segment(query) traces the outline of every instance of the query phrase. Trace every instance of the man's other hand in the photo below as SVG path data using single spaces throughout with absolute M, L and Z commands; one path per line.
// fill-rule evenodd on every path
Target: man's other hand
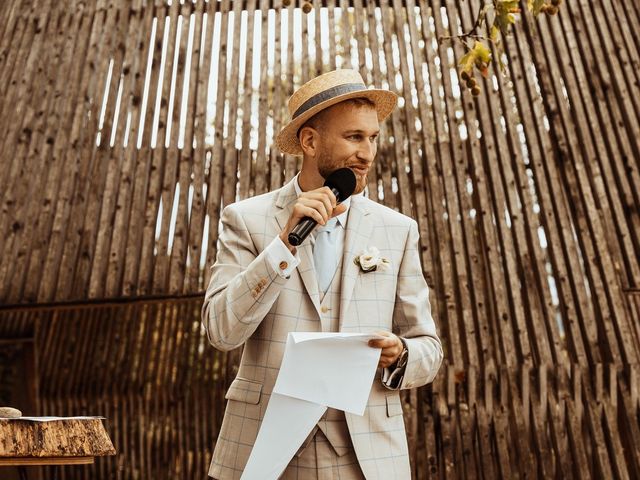
M 369 340 L 368 345 L 374 348 L 382 348 L 381 355 L 378 367 L 386 368 L 395 364 L 403 350 L 404 346 L 400 338 L 390 332 L 382 331 L 376 331 L 375 334 L 382 338 L 377 338 Z

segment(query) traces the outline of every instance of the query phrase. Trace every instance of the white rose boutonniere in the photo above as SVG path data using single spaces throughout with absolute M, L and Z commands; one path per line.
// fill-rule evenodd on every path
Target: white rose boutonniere
M 379 250 L 375 247 L 369 247 L 362 253 L 354 258 L 354 263 L 359 266 L 363 273 L 369 273 L 377 270 L 384 271 L 390 267 L 390 261 L 387 259 L 380 256 Z

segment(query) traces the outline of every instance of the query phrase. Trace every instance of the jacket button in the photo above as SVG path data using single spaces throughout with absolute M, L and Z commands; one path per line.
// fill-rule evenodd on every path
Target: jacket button
M 325 306 L 322 306 L 321 308 L 321 312 L 323 313 L 327 313 L 329 310 L 329 308 Z
M 281 261 L 279 264 L 279 268 L 282 270 L 286 270 L 288 266 L 288 263 L 285 261 Z

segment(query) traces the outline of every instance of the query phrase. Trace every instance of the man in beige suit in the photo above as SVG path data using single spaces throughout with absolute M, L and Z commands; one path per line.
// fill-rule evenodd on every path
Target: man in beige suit
M 374 381 L 363 417 L 329 408 L 287 467 L 281 479 L 409 479 L 411 475 L 399 390 L 423 386 L 434 379 L 442 360 L 442 350 L 430 308 L 427 285 L 422 274 L 418 245 L 419 238 L 416 221 L 362 196 L 368 171 L 374 161 L 379 124 L 395 108 L 397 97 L 390 91 L 367 89 L 358 72 L 340 69 L 313 79 L 296 91 L 288 102 L 292 119 L 276 137 L 281 152 L 304 156 L 300 174 L 278 190 L 229 205 L 224 209 L 217 257 L 205 298 L 202 317 L 210 342 L 219 350 L 227 351 L 245 345 L 239 371 L 227 393 L 228 404 L 208 475 L 221 480 L 240 478 L 251 451 L 279 371 L 288 331 L 318 331 L 379 333 L 369 346 L 381 348 L 380 377 Z M 323 185 L 326 175 L 344 166 L 353 170 L 357 180 L 354 195 L 339 205 L 333 193 Z M 288 234 L 304 216 L 317 220 L 319 226 L 297 249 L 288 243 Z

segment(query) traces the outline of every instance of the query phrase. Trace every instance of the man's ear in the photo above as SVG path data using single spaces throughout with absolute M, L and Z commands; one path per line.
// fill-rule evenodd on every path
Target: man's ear
M 299 135 L 299 139 L 302 150 L 305 156 L 314 157 L 316 148 L 317 148 L 318 134 L 316 130 L 309 126 L 305 126 L 300 130 Z

